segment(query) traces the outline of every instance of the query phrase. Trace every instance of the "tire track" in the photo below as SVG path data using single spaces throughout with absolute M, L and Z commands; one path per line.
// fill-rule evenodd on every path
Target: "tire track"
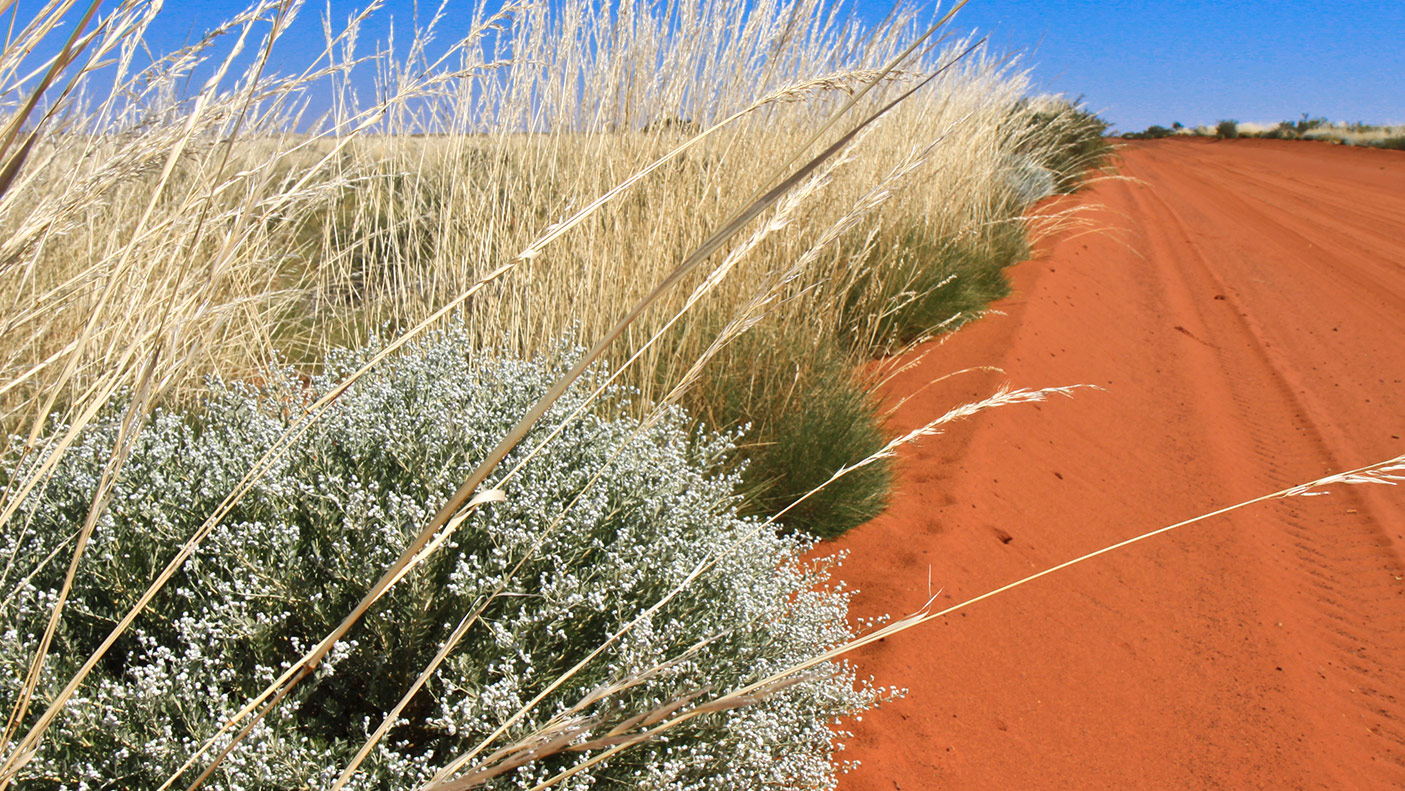
M 1091 192 L 1120 234 L 1057 240 L 1012 273 L 1016 292 L 997 315 L 962 330 L 920 368 L 892 383 L 895 399 L 945 372 L 979 364 L 1000 365 L 1016 385 L 1096 383 L 1106 390 L 1065 404 L 994 413 L 964 426 L 949 453 L 926 448 L 904 455 L 901 490 L 890 512 L 839 541 L 859 616 L 906 612 L 925 598 L 927 578 L 945 587 L 940 601 L 958 600 L 1138 532 L 1345 468 L 1405 453 L 1405 346 L 1398 337 L 1405 296 L 1405 156 L 1311 145 L 1224 145 L 1168 141 L 1129 147 L 1124 172 L 1144 184 L 1105 182 Z M 854 726 L 851 755 L 865 765 L 842 781 L 845 791 L 933 788 L 1405 789 L 1405 535 L 1403 493 L 1354 487 L 1322 497 L 1277 502 L 1190 529 L 987 602 L 920 635 L 876 645 L 858 656 L 860 672 L 914 691 Z M 913 425 L 988 391 L 991 381 L 933 386 L 896 413 L 897 428 Z M 1341 211 L 1364 200 L 1370 205 L 1351 217 Z
M 1405 770 L 1405 732 L 1398 722 L 1405 713 L 1383 689 L 1405 689 L 1405 618 L 1401 618 L 1397 591 L 1387 584 L 1385 573 L 1401 564 L 1390 544 L 1385 524 L 1401 515 L 1398 506 L 1373 509 L 1355 490 L 1338 493 L 1368 517 L 1362 528 L 1345 530 L 1323 518 L 1310 525 L 1300 514 L 1291 513 L 1280 524 L 1296 541 L 1295 571 L 1309 578 L 1315 590 L 1311 600 L 1328 657 L 1347 672 L 1353 682 L 1344 703 L 1371 717 L 1368 726 L 1395 745 L 1386 757 L 1396 769 Z M 1280 359 L 1268 352 L 1271 341 L 1246 318 L 1254 307 L 1229 299 L 1238 310 L 1220 318 L 1206 317 L 1216 338 L 1238 335 L 1240 343 L 1220 342 L 1213 348 L 1233 395 L 1234 413 L 1230 422 L 1249 429 L 1258 469 L 1269 473 L 1266 483 L 1274 488 L 1295 483 L 1283 477 L 1274 460 L 1301 450 L 1302 438 L 1285 442 L 1285 427 L 1291 423 L 1310 441 L 1314 457 L 1325 460 L 1332 470 L 1355 465 L 1335 451 L 1322 426 L 1331 419 L 1297 396 Z M 1209 173 L 1227 173 L 1242 165 L 1172 174 L 1150 167 L 1143 179 L 1161 188 L 1138 193 L 1142 217 L 1162 219 L 1146 224 L 1153 233 L 1191 238 L 1197 234 L 1172 204 L 1199 205 L 1210 215 L 1243 217 L 1247 214 L 1286 237 L 1306 238 L 1284 220 L 1256 208 Z M 1183 292 L 1192 290 L 1188 282 L 1197 277 L 1209 282 L 1213 290 L 1228 291 L 1228 283 L 1212 266 L 1213 251 L 1197 244 L 1173 271 L 1182 279 Z M 1370 666 L 1357 661 L 1359 653 L 1385 657 L 1380 665 Z M 1173 190 L 1194 180 L 1212 185 L 1207 189 L 1184 188 L 1178 197 Z M 1379 782 L 1401 784 L 1405 775 L 1391 772 Z M 1395 617 L 1362 619 L 1362 612 L 1383 611 Z M 1374 577 L 1380 584 L 1365 588 L 1354 583 Z

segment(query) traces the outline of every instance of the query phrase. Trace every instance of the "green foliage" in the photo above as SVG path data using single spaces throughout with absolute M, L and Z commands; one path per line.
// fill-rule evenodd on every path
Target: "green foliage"
M 1040 152 L 1042 164 L 1054 173 L 1057 190 L 1062 193 L 1073 193 L 1081 184 L 1089 172 L 1103 167 L 1112 155 L 1113 147 L 1106 137 L 1108 124 L 1081 105 L 1080 101 L 1057 103 L 1054 109 L 1040 110 L 1028 114 L 1029 131 L 1019 146 L 1020 150 Z
M 885 446 L 886 435 L 872 386 L 857 372 L 869 352 L 890 353 L 927 335 L 950 330 L 977 316 L 989 303 L 1009 293 L 1003 269 L 1028 255 L 1023 226 L 1013 222 L 994 227 L 963 243 L 942 242 L 917 229 L 900 236 L 897 243 L 869 250 L 867 272 L 885 272 L 884 277 L 862 276 L 852 287 L 842 326 L 853 347 L 845 348 L 832 336 L 795 338 L 763 324 L 736 339 L 713 360 L 688 398 L 689 408 L 711 426 L 747 426 L 744 452 L 750 462 L 743 472 L 748 513 L 770 517 L 824 482 L 836 471 L 864 460 Z M 821 537 L 836 537 L 880 514 L 886 504 L 893 475 L 888 460 L 882 458 L 835 481 L 783 516 L 785 526 Z
M 744 509 L 752 515 L 769 518 L 825 482 L 838 469 L 856 464 L 880 450 L 887 443 L 876 397 L 855 369 L 859 361 L 829 338 L 789 338 L 763 325 L 737 338 L 716 357 L 691 397 L 711 426 L 745 426 Z M 786 527 L 821 537 L 835 537 L 879 515 L 886 505 L 893 475 L 888 459 L 880 459 L 833 482 L 785 514 L 781 520 Z
M 1405 150 L 1405 136 L 1398 136 L 1386 138 L 1379 143 L 1378 147 L 1386 149 L 1397 150 Z
M 466 614 L 481 606 L 482 615 L 365 766 L 354 788 L 417 788 L 443 762 L 474 745 L 562 672 L 678 585 L 706 559 L 714 564 L 509 730 L 508 739 L 524 737 L 602 684 L 633 678 L 639 685 L 606 698 L 585 711 L 608 726 L 696 690 L 726 691 L 814 655 L 848 638 L 847 597 L 825 587 L 825 566 L 800 563 L 810 544 L 736 515 L 736 475 L 718 471 L 734 450 L 729 437 L 695 431 L 681 410 L 648 425 L 618 415 L 628 394 L 617 389 L 548 439 L 600 380 L 597 375 L 565 395 L 502 468 L 506 471 L 542 441 L 545 448 L 504 488 L 507 501 L 478 508 L 429 560 L 386 595 L 329 658 L 234 752 L 208 786 L 217 789 L 325 788 Z M 461 328 L 429 336 L 344 394 L 245 496 L 127 633 L 64 712 L 20 778 L 25 788 L 156 787 L 225 719 L 340 620 L 518 416 L 548 388 L 576 352 L 530 361 L 474 352 Z M 140 436 L 82 563 L 35 702 L 39 711 L 197 525 L 287 428 L 303 420 L 301 406 L 376 353 L 374 345 L 331 357 L 325 374 L 309 383 L 275 371 L 261 388 L 215 383 L 201 413 L 158 412 Z M 760 704 L 704 717 L 588 771 L 576 786 L 682 788 L 834 787 L 833 720 L 868 705 L 874 696 L 841 664 Z M 12 564 L 3 581 L 13 596 L 0 614 L 0 705 L 10 708 L 65 569 L 49 555 L 63 552 L 83 516 L 120 423 L 116 412 L 93 425 L 0 536 Z M 537 781 L 580 757 L 569 753 L 541 760 L 489 784 L 498 789 Z M 0 485 L 19 478 L 38 460 L 11 457 L 0 464 Z M 691 659 L 647 675 L 693 648 Z
M 1308 113 L 1303 113 L 1297 122 L 1292 122 L 1284 121 L 1279 126 L 1291 126 L 1296 133 L 1300 136 L 1312 130 L 1330 125 L 1329 119 L 1322 117 L 1310 118 Z
M 1233 120 L 1221 120 L 1216 126 L 1216 136 L 1220 139 L 1233 139 L 1239 137 L 1238 126 L 1238 122 Z
M 888 243 L 840 254 L 867 256 L 862 274 L 850 285 L 838 333 L 806 334 L 764 322 L 736 338 L 710 362 L 684 400 L 689 410 L 709 425 L 721 428 L 744 427 L 747 464 L 743 472 L 746 513 L 768 518 L 826 481 L 836 470 L 859 463 L 884 447 L 887 438 L 873 386 L 858 372 L 871 356 L 893 353 L 926 336 L 949 331 L 978 316 L 988 304 L 1010 292 L 1003 269 L 1028 255 L 1024 226 L 1016 220 L 993 226 L 962 242 L 943 241 L 920 229 L 911 229 Z M 836 480 L 783 516 L 784 526 L 820 537 L 836 537 L 878 515 L 886 505 L 893 476 L 889 462 L 882 458 Z M 1003 207 L 996 213 L 1015 214 L 1014 207 Z
M 1128 139 L 1160 139 L 1172 136 L 1175 134 L 1174 130 L 1158 125 L 1152 125 L 1142 132 L 1138 133 L 1128 133 L 1122 136 Z
M 1010 293 L 1004 269 L 1029 255 L 1024 226 L 1014 221 L 986 228 L 974 237 L 963 241 L 939 240 L 920 230 L 912 230 L 900 237 L 900 243 L 872 250 L 869 271 L 881 269 L 895 273 L 877 284 L 864 277 L 852 291 L 844 324 L 869 337 L 868 344 L 885 353 L 899 349 L 927 334 L 953 330 L 978 315 L 989 303 Z M 878 300 L 870 292 L 879 291 Z M 864 295 L 863 304 L 856 298 Z

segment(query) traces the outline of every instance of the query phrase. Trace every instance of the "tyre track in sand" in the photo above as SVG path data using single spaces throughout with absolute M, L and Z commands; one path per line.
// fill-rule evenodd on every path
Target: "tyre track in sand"
M 1341 493 L 1365 519 L 1359 530 L 1334 532 L 1328 525 L 1311 525 L 1303 515 L 1290 509 L 1283 517 L 1282 527 L 1291 538 L 1297 558 L 1283 570 L 1287 575 L 1298 571 L 1312 578 L 1317 624 L 1330 646 L 1324 661 L 1331 663 L 1333 654 L 1352 678 L 1359 705 L 1380 718 L 1370 725 L 1394 743 L 1393 758 L 1398 764 L 1405 755 L 1405 734 L 1395 720 L 1390 690 L 1405 690 L 1405 677 L 1399 667 L 1373 667 L 1359 659 L 1368 645 L 1398 659 L 1402 654 L 1404 634 L 1398 628 L 1386 630 L 1374 621 L 1358 621 L 1352 614 L 1368 610 L 1372 601 L 1390 593 L 1392 576 L 1372 572 L 1397 570 L 1383 520 L 1392 516 L 1389 504 L 1373 504 L 1372 492 L 1348 490 Z M 1241 311 L 1228 319 L 1239 326 L 1223 333 L 1210 328 L 1211 336 L 1233 336 L 1235 328 L 1253 340 L 1247 344 L 1216 347 L 1221 365 L 1231 386 L 1233 410 L 1229 416 L 1248 428 L 1255 455 L 1251 463 L 1266 490 L 1290 484 L 1277 460 L 1309 444 L 1312 457 L 1325 460 L 1328 471 L 1353 467 L 1350 445 L 1325 438 L 1335 422 L 1333 414 L 1299 398 L 1292 384 L 1292 368 L 1269 353 L 1274 344 L 1251 321 L 1236 299 L 1229 303 Z M 1152 190 L 1136 194 L 1137 201 L 1157 204 L 1160 216 L 1170 219 L 1178 235 L 1191 236 L 1191 228 L 1169 202 Z M 1198 265 L 1198 274 L 1224 292 L 1230 290 L 1196 248 L 1182 260 Z M 1156 184 L 1169 184 L 1177 177 L 1194 178 L 1198 172 L 1176 174 L 1147 168 Z M 1255 211 L 1258 221 L 1278 229 L 1284 237 L 1295 233 L 1277 218 Z M 1211 199 L 1200 208 L 1219 217 L 1233 216 L 1232 208 Z M 1291 425 L 1300 436 L 1293 442 L 1275 431 Z M 1219 183 L 1210 194 L 1230 194 Z M 1157 216 L 1156 210 L 1142 210 L 1142 216 Z M 1400 301 L 1387 291 L 1392 304 Z M 1405 317 L 1405 304 L 1397 315 Z M 1273 391 L 1265 398 L 1264 387 Z
M 950 604 L 1131 535 L 1329 473 L 1405 453 L 1405 154 L 1271 141 L 1176 141 L 1137 144 L 1126 149 L 1122 180 L 1103 182 L 1078 199 L 1102 204 L 1092 216 L 1111 231 L 1052 239 L 1011 272 L 1015 290 L 996 313 L 962 330 L 889 386 L 894 401 L 948 371 L 993 363 L 1005 374 L 963 375 L 930 387 L 896 411 L 892 428 L 905 431 L 1008 380 L 1019 387 L 1096 383 L 1073 400 L 990 412 L 903 453 L 898 492 L 890 512 L 824 548 L 850 550 L 841 576 L 860 591 L 852 606 L 857 616 L 911 612 L 940 588 L 939 604 Z M 866 649 L 855 657 L 861 674 L 912 692 L 855 723 L 843 757 L 863 762 L 840 783 L 842 789 L 1405 789 L 1405 493 L 1395 487 L 1349 487 L 1325 496 L 1267 503 L 1100 558 Z

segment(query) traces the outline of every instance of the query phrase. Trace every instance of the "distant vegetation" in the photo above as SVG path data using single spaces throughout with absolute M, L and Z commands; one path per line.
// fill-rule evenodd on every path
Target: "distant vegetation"
M 1233 139 L 1239 137 L 1238 126 L 1238 122 L 1233 120 L 1223 120 L 1218 123 L 1215 128 L 1215 136 L 1220 139 Z
M 1405 150 L 1405 125 L 1373 125 L 1362 122 L 1348 123 L 1330 121 L 1323 117 L 1312 117 L 1305 112 L 1297 121 L 1286 120 L 1273 124 L 1246 123 L 1230 119 L 1222 120 L 1212 126 L 1185 127 L 1177 121 L 1169 128 L 1158 125 L 1149 126 L 1145 131 L 1124 133 L 1123 139 L 1159 139 L 1176 136 L 1213 137 L 1221 139 L 1246 138 L 1323 141 L 1341 144 Z

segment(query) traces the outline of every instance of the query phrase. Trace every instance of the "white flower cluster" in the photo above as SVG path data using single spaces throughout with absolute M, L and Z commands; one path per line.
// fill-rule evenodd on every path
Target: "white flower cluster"
M 505 487 L 506 501 L 481 506 L 432 557 L 381 600 L 336 652 L 233 752 L 208 787 L 223 789 L 326 788 L 469 611 L 482 615 L 356 776 L 355 788 L 412 788 L 491 732 L 612 634 L 665 597 L 706 560 L 711 566 L 512 727 L 504 740 L 523 738 L 606 683 L 639 681 L 587 709 L 600 730 L 703 689 L 723 694 L 849 639 L 846 592 L 826 585 L 830 565 L 801 559 L 810 544 L 735 515 L 737 475 L 720 471 L 734 438 L 694 430 L 679 411 L 647 425 L 620 415 L 628 394 L 615 389 L 547 441 L 600 380 L 590 377 L 562 398 L 500 469 L 510 469 L 543 440 L 546 444 Z M 25 786 L 67 789 L 158 786 L 234 712 L 344 616 L 475 465 L 558 376 L 577 351 L 564 346 L 548 358 L 526 361 L 471 349 L 465 333 L 453 328 L 428 336 L 344 394 L 245 496 L 100 664 L 24 770 Z M 156 413 L 141 435 L 84 557 L 32 709 L 39 712 L 188 537 L 263 453 L 301 419 L 310 395 L 324 392 L 380 348 L 375 343 L 332 355 L 322 376 L 305 385 L 289 373 L 271 374 L 261 387 L 216 382 L 198 413 Z M 661 739 L 632 748 L 568 780 L 563 787 L 613 786 L 654 789 L 830 788 L 835 783 L 834 723 L 872 704 L 877 693 L 841 663 L 757 704 L 695 718 Z M 0 536 L 7 559 L 0 622 L 0 702 L 8 711 L 18 695 L 119 423 L 117 414 L 88 430 Z M 489 787 L 527 787 L 583 757 L 567 752 L 498 776 Z M 0 485 L 17 478 L 38 458 L 0 464 Z

